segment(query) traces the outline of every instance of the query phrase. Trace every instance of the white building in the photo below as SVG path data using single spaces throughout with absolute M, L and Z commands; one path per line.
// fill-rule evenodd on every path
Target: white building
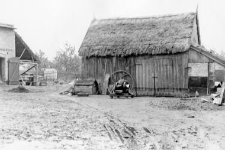
M 39 61 L 38 57 L 34 54 L 28 46 L 18 34 L 14 31 L 15 29 L 13 25 L 5 24 L 0 23 L 0 83 L 5 82 L 11 84 L 18 84 L 19 82 L 19 65 L 22 63 L 30 63 L 37 64 Z
M 44 71 L 44 78 L 47 79 L 57 79 L 57 70 L 53 68 L 46 68 Z
M 16 53 L 15 52 L 15 36 L 14 27 L 13 25 L 3 24 L 0 23 L 0 82 L 3 81 L 8 81 L 8 59 L 14 57 L 15 57 Z

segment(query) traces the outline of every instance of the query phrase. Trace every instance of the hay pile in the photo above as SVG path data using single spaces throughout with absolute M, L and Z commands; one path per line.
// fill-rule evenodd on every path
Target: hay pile
M 29 93 L 30 91 L 23 86 L 18 86 L 18 87 L 8 90 L 8 92 L 21 93 Z

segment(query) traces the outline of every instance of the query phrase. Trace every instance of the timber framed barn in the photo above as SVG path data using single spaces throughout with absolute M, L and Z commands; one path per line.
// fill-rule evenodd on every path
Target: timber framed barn
M 100 88 L 103 87 L 103 83 L 106 75 L 118 70 L 123 70 L 131 74 L 135 83 L 134 88 L 136 96 L 141 96 L 145 95 L 152 96 L 183 96 L 187 94 L 195 93 L 197 91 L 201 94 L 209 94 L 214 87 L 215 80 L 219 81 L 224 80 L 225 61 L 219 57 L 211 53 L 201 46 L 201 42 L 199 28 L 198 17 L 197 13 L 184 13 L 186 14 L 181 14 L 141 18 L 125 18 L 93 20 L 86 34 L 79 50 L 79 55 L 82 56 L 82 74 L 84 78 L 93 78 L 99 82 Z

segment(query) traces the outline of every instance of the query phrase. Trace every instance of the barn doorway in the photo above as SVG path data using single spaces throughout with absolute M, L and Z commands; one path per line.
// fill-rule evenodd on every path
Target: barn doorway
M 136 84 L 137 94 L 139 95 L 158 96 L 170 96 L 174 93 L 173 88 L 174 90 L 174 81 L 173 64 L 173 60 L 169 58 L 157 58 L 155 59 L 152 58 L 148 59 L 141 59 L 137 60 L 136 67 Z

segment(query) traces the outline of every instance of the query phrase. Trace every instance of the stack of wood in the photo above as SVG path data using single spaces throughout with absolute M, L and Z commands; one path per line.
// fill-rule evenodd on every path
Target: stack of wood
M 88 95 L 97 94 L 98 92 L 98 84 L 96 80 L 90 79 L 86 79 L 84 80 L 80 80 L 76 81 L 75 85 L 74 86 L 74 90 L 75 94 L 82 96 L 84 95 Z

